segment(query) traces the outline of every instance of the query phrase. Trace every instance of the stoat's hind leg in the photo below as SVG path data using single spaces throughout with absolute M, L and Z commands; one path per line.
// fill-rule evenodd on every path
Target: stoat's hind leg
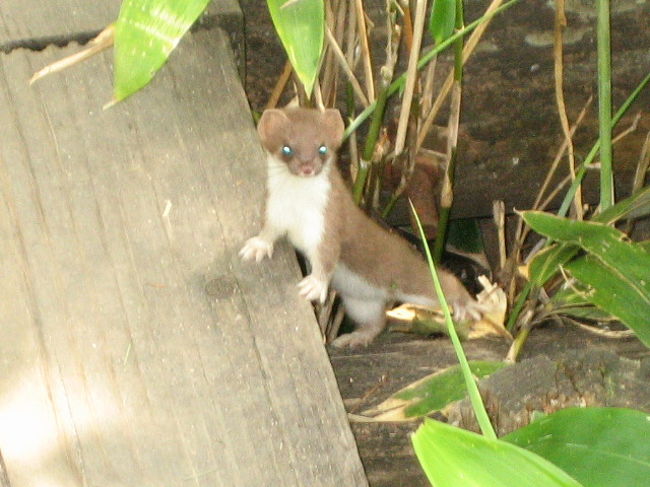
M 383 299 L 378 300 L 353 298 L 347 296 L 343 296 L 343 302 L 347 315 L 358 325 L 354 332 L 342 335 L 333 341 L 332 345 L 339 348 L 348 347 L 367 346 L 384 328 L 386 324 L 385 309 L 386 304 Z

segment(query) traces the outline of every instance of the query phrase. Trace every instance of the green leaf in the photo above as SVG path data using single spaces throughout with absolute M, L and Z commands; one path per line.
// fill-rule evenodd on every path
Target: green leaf
M 182 37 L 205 8 L 209 0 L 124 0 L 116 23 L 114 53 L 115 58 L 114 95 L 113 103 L 122 100 L 145 86 L 165 62 Z
M 641 246 L 626 240 L 626 236 L 617 229 L 601 223 L 569 220 L 540 212 L 529 211 L 524 213 L 524 219 L 537 232 L 557 241 L 577 245 L 586 251 L 592 254 L 627 280 L 631 287 L 637 289 L 650 306 L 650 254 Z
M 380 413 L 381 415 L 375 419 L 395 421 L 423 416 L 442 409 L 451 403 L 466 397 L 467 393 L 460 365 L 454 365 L 442 371 L 429 375 L 406 387 L 397 392 L 377 407 L 365 413 L 370 414 Z M 505 362 L 470 361 L 469 365 L 472 374 L 479 379 L 488 376 L 506 366 Z
M 439 44 L 451 36 L 454 30 L 456 17 L 456 0 L 434 0 L 429 23 L 429 31 L 436 44 Z
M 621 219 L 633 219 L 645 217 L 650 214 L 650 186 L 643 188 L 631 196 L 615 204 L 593 218 L 593 221 L 603 223 L 613 223 Z
M 592 302 L 587 299 L 588 292 L 588 288 L 581 283 L 577 281 L 570 286 L 566 284 L 553 295 L 551 299 L 555 312 L 571 316 L 578 318 L 602 322 L 615 321 L 615 317 L 595 306 Z
M 558 271 L 559 267 L 567 262 L 576 255 L 579 250 L 578 246 L 570 244 L 556 244 L 545 249 L 541 252 L 531 261 L 530 268 L 530 272 L 531 280 L 536 284 L 541 286 Z M 633 195 L 617 203 L 602 213 L 595 216 L 592 221 L 600 223 L 611 224 L 619 220 L 629 218 L 629 219 L 645 217 L 650 213 L 650 186 L 642 189 Z M 522 212 L 525 214 L 529 212 Z
M 601 223 L 570 220 L 539 212 L 528 211 L 523 214 L 525 221 L 536 231 L 550 238 L 566 244 L 576 245 L 588 252 L 584 258 L 576 259 L 565 265 L 566 269 L 588 289 L 584 297 L 603 310 L 619 319 L 632 329 L 645 344 L 650 346 L 650 281 L 650 254 L 644 246 L 627 241 L 625 235 L 617 229 Z
M 307 95 L 310 96 L 318 73 L 321 54 L 323 48 L 324 30 L 324 9 L 323 0 L 267 0 L 267 4 L 277 33 L 284 47 L 295 73 L 303 84 Z
M 609 265 L 593 255 L 588 255 L 566 265 L 566 269 L 577 279 L 588 288 L 588 292 L 585 296 L 589 301 L 627 325 L 646 346 L 650 347 L 650 292 L 647 288 L 647 282 L 650 281 L 650 276 L 646 276 L 646 290 L 643 286 L 643 281 L 638 282 L 621 268 Z M 650 273 L 650 265 L 644 269 L 646 273 Z M 634 260 L 630 260 L 631 265 Z
M 502 438 L 504 440 L 524 448 L 545 458 L 562 469 L 585 486 L 598 487 L 645 486 L 650 478 L 650 416 L 643 412 L 619 408 L 568 408 L 547 416 Z
M 430 482 L 437 487 L 457 487 L 461 486 L 484 487 L 577 487 L 581 485 L 562 470 L 543 458 L 527 450 L 501 440 L 491 439 L 439 422 L 426 419 L 424 423 L 412 437 L 415 452 Z
M 531 262 L 529 268 L 530 280 L 539 286 L 541 286 L 557 272 L 559 268 L 576 255 L 579 251 L 579 247 L 575 245 L 557 244 L 548 247 L 537 254 Z
M 405 417 L 421 416 L 443 408 L 452 402 L 462 399 L 467 396 L 464 379 L 459 365 L 455 365 L 443 371 L 429 376 L 412 388 L 404 389 L 395 394 L 395 397 L 409 402 L 409 406 L 405 410 Z M 472 374 L 479 379 L 488 376 L 507 365 L 503 362 L 470 361 L 469 364 Z

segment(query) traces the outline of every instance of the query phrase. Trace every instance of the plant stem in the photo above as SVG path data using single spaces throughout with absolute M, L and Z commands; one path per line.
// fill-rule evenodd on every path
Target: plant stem
M 406 139 L 406 134 L 409 122 L 413 97 L 417 79 L 417 60 L 419 56 L 425 21 L 426 4 L 426 0 L 417 0 L 416 4 L 414 28 L 413 29 L 413 41 L 411 46 L 406 75 L 405 88 L 403 96 L 396 136 L 395 137 L 395 146 L 394 151 L 397 156 L 403 152 Z
M 530 293 L 533 288 L 533 284 L 532 281 L 527 281 L 525 286 L 520 293 L 514 306 L 512 310 L 509 315 L 506 327 L 507 330 L 512 333 L 515 325 Z
M 389 86 L 385 86 L 379 93 L 376 103 L 376 107 L 360 160 L 359 171 L 353 187 L 353 197 L 356 204 L 360 204 L 368 175 L 375 148 L 379 135 L 383 121 L 386 103 L 389 95 Z
M 557 215 L 562 217 L 566 216 L 578 187 L 581 183 L 588 167 L 595 157 L 599 150 L 601 141 L 598 139 L 580 166 L 575 178 L 565 196 Z M 641 92 L 650 81 L 650 74 L 648 74 L 637 86 L 617 111 L 611 121 L 611 128 L 615 127 L 634 101 L 635 101 Z M 530 292 L 533 288 L 533 283 L 529 281 L 520 294 L 514 307 L 509 316 L 506 328 L 512 332 L 515 324 Z M 551 244 L 548 240 L 545 246 Z M 601 214 L 603 209 L 601 207 Z
M 490 20 L 496 15 L 517 3 L 520 0 L 511 0 L 498 8 L 467 25 L 464 29 L 454 34 L 444 41 L 429 50 L 418 62 L 418 69 L 422 69 L 425 66 L 438 54 L 454 43 L 457 39 L 470 33 L 480 25 Z M 364 109 L 348 126 L 344 133 L 344 140 L 363 123 L 376 110 L 379 99 Z M 402 88 L 406 77 L 405 73 L 400 76 L 390 85 L 387 95 L 390 96 Z
M 433 249 L 433 259 L 435 263 L 439 264 L 441 261 L 445 246 L 448 227 L 449 217 L 451 210 L 451 206 L 441 206 L 439 213 L 438 226 L 436 230 L 436 236 Z
M 447 163 L 442 186 L 438 224 L 434 246 L 433 258 L 436 263 L 440 263 L 445 246 L 450 213 L 453 202 L 453 189 L 455 169 L 457 158 L 457 143 L 462 91 L 463 59 L 463 37 L 459 37 L 454 44 L 454 79 L 452 90 L 450 114 L 448 126 L 447 153 Z M 456 0 L 455 31 L 461 31 L 464 26 L 463 0 Z
M 470 400 L 480 428 L 484 436 L 492 439 L 496 439 L 496 435 L 489 418 L 473 375 L 454 326 L 450 311 L 443 292 L 442 288 L 423 229 L 413 203 L 409 201 L 425 251 L 437 295 L 447 323 L 448 332 L 458 359 L 463 375 Z
M 597 41 L 598 65 L 599 126 L 600 154 L 601 171 L 600 176 L 600 202 L 601 210 L 605 210 L 613 204 L 614 198 L 614 183 L 612 165 L 612 143 L 611 96 L 611 65 L 610 30 L 610 15 L 609 0 L 597 0 Z
M 557 214 L 559 216 L 565 216 L 569 208 L 578 186 L 580 185 L 588 167 L 594 159 L 600 148 L 601 141 L 597 140 L 581 165 L 572 184 L 567 193 Z M 639 84 L 618 110 L 611 121 L 611 128 L 615 127 L 634 101 L 635 101 L 641 92 L 650 81 L 650 72 Z
M 463 37 L 459 37 L 454 44 L 454 81 L 460 83 L 462 82 L 463 66 L 463 48 L 464 46 Z M 456 5 L 455 30 L 459 32 L 463 30 L 464 26 L 464 17 L 463 0 L 457 0 Z

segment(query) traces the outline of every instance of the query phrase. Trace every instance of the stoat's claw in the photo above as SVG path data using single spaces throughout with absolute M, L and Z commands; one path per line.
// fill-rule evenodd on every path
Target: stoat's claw
M 331 345 L 337 348 L 348 348 L 367 347 L 378 334 L 370 331 L 357 330 L 350 333 L 343 334 L 331 342 Z
M 320 279 L 311 274 L 310 274 L 298 283 L 299 293 L 302 297 L 310 301 L 318 300 L 322 303 L 324 302 L 327 294 L 328 284 Z
M 470 301 L 462 302 L 451 302 L 454 314 L 454 319 L 459 322 L 467 320 L 480 321 L 485 310 L 484 306 L 472 299 Z
M 255 259 L 256 262 L 260 262 L 265 256 L 272 257 L 273 251 L 273 243 L 266 240 L 258 236 L 249 239 L 239 252 L 239 256 L 245 261 Z

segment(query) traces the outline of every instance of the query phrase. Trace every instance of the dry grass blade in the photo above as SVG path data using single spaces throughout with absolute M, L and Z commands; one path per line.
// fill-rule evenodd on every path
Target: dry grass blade
M 410 50 L 413 40 L 413 25 L 411 19 L 411 13 L 410 9 L 409 0 L 402 0 L 400 6 L 402 10 L 404 22 L 404 39 L 406 47 Z
M 347 63 L 354 71 L 359 57 L 355 55 L 357 42 L 356 41 L 356 30 L 354 27 L 356 24 L 356 8 L 354 3 L 350 2 L 349 7 L 349 19 L 347 23 L 346 40 L 346 57 Z
M 417 70 L 417 66 L 424 27 L 424 23 L 426 11 L 426 0 L 417 0 L 415 17 L 413 42 L 410 51 L 405 88 L 402 102 L 395 144 L 395 154 L 398 155 L 403 151 L 404 147 L 414 91 L 418 75 Z
M 553 190 L 542 200 L 545 193 L 558 166 L 568 147 L 567 139 L 565 139 L 559 149 L 540 189 L 533 205 L 532 209 L 539 210 L 543 210 L 548 207 L 551 202 L 572 180 L 572 175 L 567 176 L 554 186 Z M 529 228 L 524 226 L 523 220 L 519 219 L 515 240 L 516 242 L 514 256 L 518 253 L 529 232 Z M 590 97 L 583 107 L 577 119 L 575 124 L 570 131 L 571 136 L 575 133 L 576 129 L 580 126 L 594 98 Z M 613 139 L 613 143 L 618 142 L 627 135 L 636 130 L 640 116 L 640 112 L 635 118 L 630 126 L 624 130 Z
M 451 71 L 445 80 L 436 99 L 426 117 L 424 122 L 421 127 L 417 138 L 416 147 L 416 151 L 421 147 L 428 132 L 436 116 L 448 94 L 452 86 L 454 73 Z M 465 64 L 475 49 L 486 28 L 492 20 L 489 18 L 477 27 L 470 36 L 463 50 L 463 65 Z M 504 0 L 493 0 L 484 13 L 486 16 L 490 14 L 500 7 Z
M 437 61 L 437 57 L 434 57 L 429 64 L 426 69 L 422 88 L 421 101 L 420 118 L 419 123 L 421 124 L 424 119 L 422 118 L 423 114 L 428 113 L 432 106 L 433 95 Z
M 561 184 L 558 184 L 548 197 L 544 201 L 544 203 L 540 205 L 545 193 L 559 164 L 568 148 L 568 142 L 582 122 L 594 98 L 590 96 L 580 112 L 574 125 L 569 132 L 569 138 L 565 138 L 556 155 L 537 195 L 534 203 L 531 209 L 538 209 L 543 210 L 558 192 L 570 179 L 570 177 L 566 178 Z M 516 241 L 515 248 L 513 255 L 517 255 L 528 233 L 528 228 L 524 228 L 523 220 L 520 219 L 517 227 L 515 241 Z
M 352 69 L 348 63 L 344 54 L 340 48 L 330 29 L 326 27 L 326 39 L 335 57 L 349 81 L 355 94 L 363 105 L 366 108 L 369 104 L 368 99 L 364 93 L 360 84 L 353 72 Z
M 280 76 L 273 90 L 267 103 L 265 108 L 267 109 L 276 107 L 290 77 L 292 73 L 292 66 L 290 61 L 286 61 L 283 71 Z
M 81 51 L 57 61 L 43 68 L 34 74 L 29 81 L 30 85 L 49 74 L 61 71 L 71 66 L 83 61 L 104 50 L 112 46 L 114 41 L 114 24 L 110 24 L 93 39 L 89 42 L 87 47 Z
M 320 84 L 318 80 L 314 83 L 313 92 L 313 96 L 316 107 L 317 108 L 324 111 L 325 107 Z
M 362 0 L 355 0 L 358 33 L 360 41 L 361 53 L 363 63 L 366 87 L 367 99 L 374 101 L 375 99 L 374 79 L 373 76 L 370 51 L 368 37 L 366 19 Z
M 325 46 L 325 52 L 324 59 L 321 71 L 321 84 L 324 102 L 329 107 L 334 106 L 336 99 L 336 95 L 339 76 L 338 64 L 335 59 L 335 54 L 330 46 Z M 326 22 L 326 29 L 329 29 L 338 46 L 342 45 L 345 29 L 346 21 L 347 3 L 343 1 L 325 2 Z
M 562 129 L 567 143 L 569 165 L 569 169 L 572 180 L 575 179 L 575 166 L 574 149 L 572 139 L 572 134 L 569 125 L 564 98 L 563 83 L 563 31 L 567 24 L 564 6 L 564 0 L 555 0 L 556 7 L 555 12 L 554 43 L 554 66 L 555 92 L 557 107 Z M 574 209 L 577 220 L 583 220 L 582 197 L 582 193 L 581 188 L 578 188 L 574 197 Z
M 507 363 L 515 363 L 524 345 L 531 330 L 534 325 L 533 318 L 535 314 L 533 309 L 529 305 L 535 301 L 531 300 L 527 303 L 528 309 L 522 313 L 520 320 L 520 329 L 510 347 L 504 360 Z
M 387 0 L 386 9 L 386 30 L 387 34 L 385 51 L 386 53 L 386 60 L 384 66 L 382 66 L 380 70 L 381 84 L 382 89 L 389 85 L 393 77 L 395 65 L 397 61 L 399 48 L 402 37 L 402 32 L 397 21 L 397 15 L 394 15 L 391 9 L 391 0 Z
M 646 175 L 650 166 L 650 130 L 646 136 L 642 149 L 641 153 L 635 174 L 632 191 L 632 195 L 633 194 L 642 188 Z
M 493 218 L 497 230 L 499 253 L 499 269 L 504 269 L 507 261 L 507 250 L 505 234 L 505 203 L 501 200 L 493 201 Z
M 637 130 L 639 121 L 641 117 L 641 112 L 639 112 L 634 118 L 630 126 L 617 135 L 611 140 L 613 144 L 617 143 L 625 137 L 631 133 Z

